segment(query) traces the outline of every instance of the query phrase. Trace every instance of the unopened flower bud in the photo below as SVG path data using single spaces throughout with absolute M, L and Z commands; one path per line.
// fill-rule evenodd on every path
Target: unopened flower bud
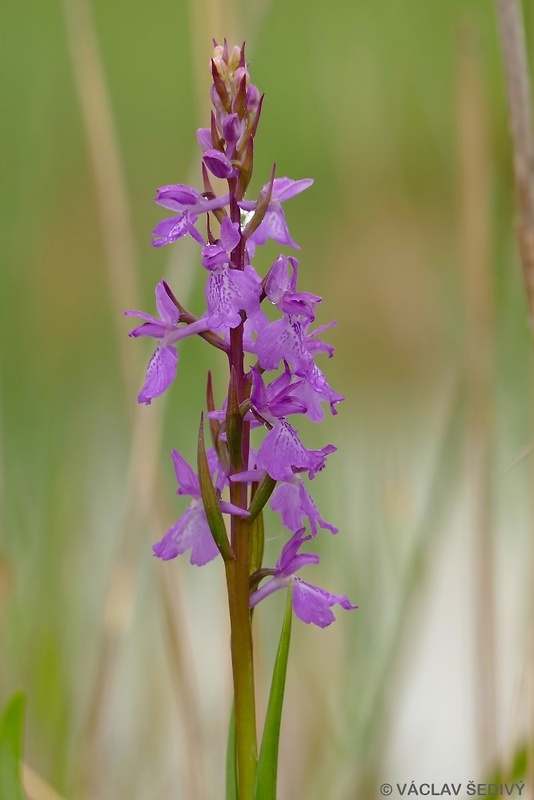
M 211 92 L 212 100 L 215 106 L 218 107 L 214 97 L 214 93 L 218 96 L 226 113 L 231 113 L 231 102 L 229 93 L 227 88 L 226 81 L 227 76 L 226 71 L 226 65 L 221 61 L 212 60 L 212 71 L 213 83 Z
M 215 177 L 223 179 L 231 178 L 237 176 L 237 171 L 228 158 L 224 154 L 217 150 L 212 149 L 204 152 L 203 160 L 205 164 Z
M 224 138 L 228 146 L 233 147 L 238 140 L 241 133 L 241 125 L 237 114 L 232 112 L 223 122 L 222 129 Z
M 230 71 L 235 72 L 238 68 L 242 62 L 243 48 L 235 45 L 232 50 L 228 58 L 228 66 Z
M 249 112 L 257 110 L 260 103 L 261 98 L 261 94 L 257 87 L 253 84 L 249 84 L 247 90 L 247 108 Z

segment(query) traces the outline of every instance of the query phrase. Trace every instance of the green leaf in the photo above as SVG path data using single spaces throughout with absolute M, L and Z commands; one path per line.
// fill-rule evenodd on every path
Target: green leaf
M 216 492 L 211 480 L 209 467 L 205 449 L 204 436 L 203 413 L 201 419 L 198 437 L 197 459 L 199 482 L 203 504 L 207 519 L 211 532 L 219 550 L 225 561 L 232 559 L 233 555 L 227 535 L 225 526 Z
M 17 692 L 8 703 L 0 719 L 0 800 L 26 800 L 21 780 L 20 765 L 22 758 L 23 736 L 23 726 L 25 699 L 23 693 Z
M 247 521 L 250 525 L 265 506 L 277 484 L 277 481 L 267 474 L 257 488 L 252 499 L 249 509 L 250 516 L 247 517 Z
M 226 800 L 239 800 L 237 770 L 236 737 L 235 708 L 233 704 L 230 717 L 227 746 L 226 761 Z
M 258 764 L 253 800 L 276 800 L 276 791 L 279 739 L 287 666 L 291 633 L 292 613 L 292 585 L 289 586 L 286 607 L 278 649 L 275 661 L 267 711 Z
M 208 418 L 212 444 L 216 451 L 221 465 L 226 473 L 228 473 L 230 463 L 227 443 L 220 438 L 222 425 L 218 420 Z M 211 371 L 208 371 L 206 394 L 206 398 L 207 408 L 209 412 L 215 411 L 215 404 Z
M 263 514 L 260 512 L 250 526 L 250 571 L 251 575 L 261 569 L 263 559 L 264 547 L 264 527 Z
M 498 784 L 515 782 L 523 780 L 527 777 L 528 765 L 528 742 L 523 742 L 517 745 L 513 758 L 507 757 L 507 764 L 498 764 L 489 777 L 488 783 L 494 783 Z

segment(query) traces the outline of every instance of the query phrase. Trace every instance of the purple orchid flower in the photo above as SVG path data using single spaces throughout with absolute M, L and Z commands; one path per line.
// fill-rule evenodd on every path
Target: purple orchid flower
M 230 269 L 231 252 L 239 245 L 241 237 L 238 223 L 232 223 L 227 216 L 221 226 L 219 243 L 205 246 L 202 252 L 202 264 L 210 273 L 206 286 L 206 298 L 208 311 L 207 320 L 210 328 L 217 329 L 222 326 L 234 329 L 243 321 L 240 312 L 244 310 L 248 317 L 254 316 L 260 309 L 261 280 L 252 266 L 248 265 L 242 270 Z
M 298 436 L 298 432 L 289 424 L 285 418 L 280 418 L 266 436 L 258 450 L 258 467 L 265 470 L 275 481 L 289 481 L 295 472 L 307 472 L 310 479 L 325 467 L 326 457 L 337 449 L 334 445 L 328 445 L 320 450 L 310 450 L 304 447 Z
M 167 209 L 179 212 L 178 216 L 162 220 L 153 231 L 153 246 L 160 247 L 175 241 L 188 234 L 192 236 L 199 244 L 205 245 L 205 240 L 195 226 L 198 215 L 221 208 L 228 204 L 230 196 L 226 195 L 208 200 L 194 188 L 181 184 L 176 185 L 168 185 L 158 188 L 155 202 Z
M 327 326 L 323 326 L 309 333 L 307 331 L 310 321 L 309 319 L 302 320 L 300 316 L 292 314 L 285 314 L 282 318 L 267 325 L 260 333 L 256 342 L 256 351 L 261 367 L 266 370 L 274 370 L 278 368 L 281 360 L 285 360 L 293 365 L 294 371 L 300 375 L 307 375 L 314 367 L 314 354 L 318 352 L 325 352 L 331 357 L 334 351 L 333 347 L 316 338 L 317 334 L 335 324 L 334 322 Z
M 314 306 L 322 301 L 321 297 L 310 293 L 296 292 L 298 269 L 298 262 L 296 258 L 280 255 L 273 264 L 265 280 L 265 291 L 267 298 L 285 314 L 292 314 L 304 317 L 311 321 L 315 320 L 315 311 Z
M 302 381 L 291 384 L 292 374 L 286 363 L 284 372 L 266 387 L 260 373 L 253 367 L 251 371 L 252 379 L 252 390 L 250 398 L 251 408 L 245 415 L 245 419 L 250 420 L 251 427 L 259 427 L 266 421 L 270 425 L 276 425 L 279 419 L 293 413 L 306 413 L 306 407 L 303 402 L 292 397 L 292 393 L 298 389 Z M 223 421 L 226 417 L 227 398 L 225 398 L 222 408 L 208 413 L 208 418 Z
M 291 413 L 306 413 L 307 408 L 302 401 L 292 396 L 293 392 L 298 390 L 302 381 L 290 384 L 293 376 L 286 362 L 284 372 L 268 386 L 266 387 L 258 370 L 252 369 L 251 415 L 258 421 L 258 417 L 272 426 L 259 448 L 255 467 L 233 475 L 231 480 L 241 482 L 255 480 L 261 480 L 266 472 L 276 481 L 291 481 L 295 473 L 307 471 L 310 479 L 325 467 L 326 457 L 338 448 L 328 445 L 320 450 L 309 450 L 302 443 L 297 432 L 286 419 L 286 415 Z M 223 410 L 209 414 L 210 418 L 224 419 Z
M 300 528 L 284 547 L 270 579 L 262 586 L 250 595 L 250 608 L 254 607 L 263 599 L 276 591 L 292 585 L 292 599 L 293 611 L 297 617 L 307 624 L 312 623 L 322 628 L 326 627 L 336 620 L 331 608 L 337 604 L 347 610 L 353 610 L 358 607 L 351 604 L 347 596 L 332 594 L 295 576 L 296 572 L 305 566 L 320 563 L 320 557 L 315 554 L 304 554 L 298 553 L 302 544 L 310 539 L 310 535 L 304 536 L 305 528 Z
M 331 388 L 322 371 L 318 367 L 314 363 L 311 369 L 307 370 L 304 377 L 295 390 L 295 397 L 300 399 L 307 407 L 306 415 L 314 422 L 321 422 L 324 418 L 325 414 L 322 406 L 323 401 L 329 403 L 331 412 L 334 416 L 338 413 L 334 405 L 345 400 L 344 396 L 336 392 Z
M 262 376 L 258 370 L 253 368 L 251 373 L 252 377 L 251 408 L 268 423 L 276 425 L 278 420 L 290 414 L 305 413 L 307 408 L 304 402 L 296 399 L 292 396 L 299 388 L 303 380 L 291 384 L 293 375 L 285 361 L 284 372 L 266 387 Z
M 213 560 L 220 553 L 211 533 L 202 500 L 198 476 L 179 452 L 174 449 L 171 454 L 173 460 L 176 477 L 179 487 L 177 494 L 192 497 L 191 502 L 187 510 L 169 530 L 161 540 L 152 546 L 154 555 L 164 560 L 169 560 L 190 550 L 191 552 L 190 563 L 197 566 L 202 566 Z M 207 453 L 211 476 L 219 469 L 219 477 L 216 483 L 219 492 L 225 480 L 215 452 L 211 448 Z M 219 503 L 222 512 L 241 517 L 248 515 L 246 511 L 221 499 Z
M 253 257 L 255 245 L 264 245 L 268 239 L 273 239 L 281 244 L 290 246 L 296 249 L 300 249 L 298 244 L 291 238 L 281 203 L 298 195 L 313 184 L 313 179 L 303 179 L 296 181 L 286 177 L 274 179 L 272 187 L 271 196 L 268 208 L 264 218 L 258 228 L 252 234 L 248 240 L 249 252 Z M 248 201 L 242 201 L 238 204 L 243 211 L 253 211 L 256 207 L 256 202 Z M 269 184 L 266 184 L 262 189 L 260 194 L 268 192 Z
M 295 473 L 290 480 L 279 484 L 274 491 L 270 501 L 271 509 L 280 513 L 283 525 L 295 533 L 302 528 L 304 518 L 308 519 L 312 536 L 316 537 L 319 527 L 330 530 L 334 534 L 338 532 L 337 528 L 322 518 L 301 476 Z
M 153 316 L 140 311 L 129 310 L 124 312 L 125 316 L 133 316 L 146 320 L 143 324 L 130 331 L 129 335 L 133 337 L 147 336 L 161 340 L 150 360 L 147 368 L 145 382 L 138 396 L 138 402 L 149 405 L 154 398 L 162 394 L 176 377 L 178 358 L 177 349 L 172 345 L 180 340 L 205 331 L 209 327 L 204 317 L 188 325 L 178 327 L 180 320 L 180 312 L 171 298 L 170 289 L 164 280 L 157 284 L 155 292 L 157 309 L 159 314 L 159 319 Z

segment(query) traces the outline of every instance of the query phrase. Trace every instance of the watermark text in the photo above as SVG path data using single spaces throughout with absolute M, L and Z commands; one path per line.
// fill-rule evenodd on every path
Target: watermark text
M 525 786 L 524 782 L 512 783 L 477 783 L 471 780 L 465 784 L 459 783 L 417 783 L 413 781 L 409 783 L 383 783 L 380 787 L 380 793 L 384 796 L 405 796 L 409 797 L 416 796 L 430 797 L 459 796 L 462 790 L 467 796 L 508 797 L 521 797 Z

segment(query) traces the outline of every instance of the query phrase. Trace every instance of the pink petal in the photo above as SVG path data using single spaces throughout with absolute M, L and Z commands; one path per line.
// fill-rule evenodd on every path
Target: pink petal
M 346 610 L 352 610 L 358 607 L 351 604 L 347 597 L 334 595 L 320 588 L 307 583 L 298 578 L 293 578 L 293 584 L 292 591 L 293 609 L 297 617 L 307 624 L 312 623 L 324 628 L 336 620 L 331 608 L 334 604 L 338 604 Z
M 178 353 L 174 347 L 165 347 L 159 346 L 155 351 L 147 367 L 146 377 L 144 385 L 138 396 L 138 402 L 143 403 L 150 404 L 153 399 L 163 393 L 176 377 L 178 358 Z

